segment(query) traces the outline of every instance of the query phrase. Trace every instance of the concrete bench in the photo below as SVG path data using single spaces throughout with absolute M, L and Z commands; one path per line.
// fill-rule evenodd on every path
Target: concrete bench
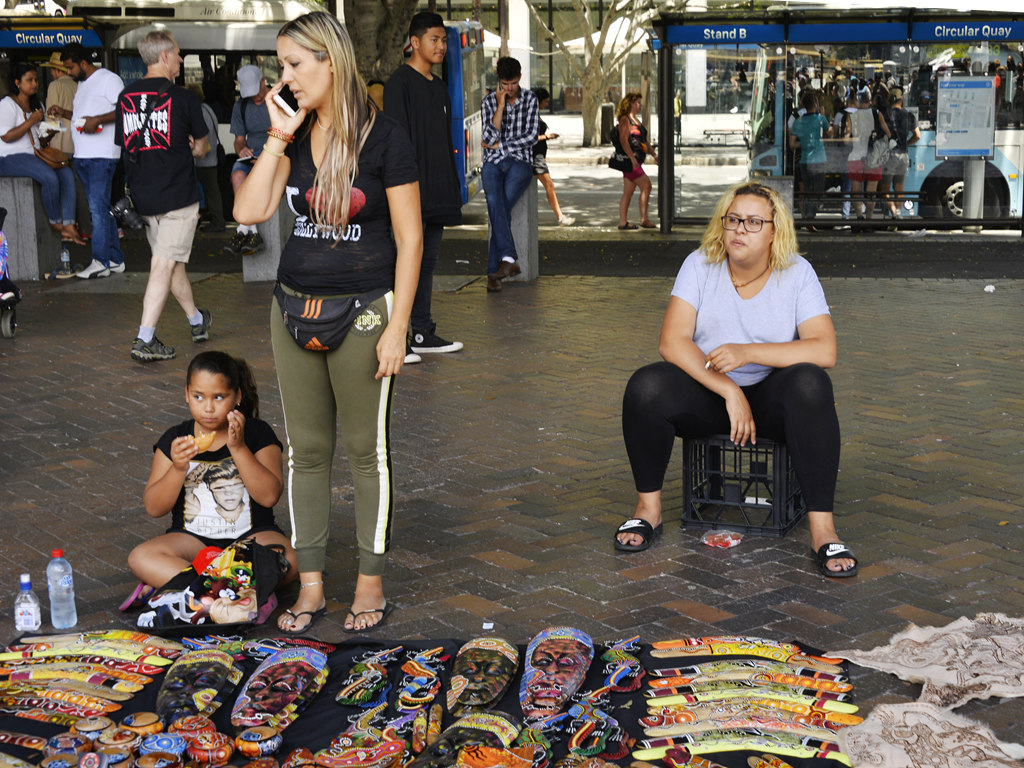
M 268 221 L 258 224 L 257 229 L 264 242 L 264 247 L 256 254 L 242 257 L 243 282 L 259 282 L 275 280 L 283 246 L 292 232 L 295 218 L 283 197 L 278 209 Z
M 61 236 L 52 229 L 42 204 L 40 186 L 28 177 L 12 177 L 2 176 L 0 180 L 0 207 L 6 208 L 8 213 L 4 226 L 4 231 L 8 241 L 8 270 L 12 281 L 38 280 L 60 266 Z

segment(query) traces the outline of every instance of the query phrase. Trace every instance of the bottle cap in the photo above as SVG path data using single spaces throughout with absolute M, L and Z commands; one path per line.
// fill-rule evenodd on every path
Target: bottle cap
M 63 557 L 64 554 L 62 549 L 55 549 L 51 551 L 51 556 L 55 558 L 59 558 Z
M 20 581 L 22 585 L 27 585 L 31 588 L 31 578 L 29 573 L 23 573 L 20 577 Z

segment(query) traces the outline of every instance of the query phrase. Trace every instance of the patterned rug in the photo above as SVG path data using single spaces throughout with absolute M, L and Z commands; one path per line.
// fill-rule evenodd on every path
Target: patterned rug
M 993 768 L 1006 767 L 1019 768 L 1024 757 L 1024 747 L 999 742 L 987 727 L 974 723 L 963 717 L 927 703 L 917 703 L 877 706 L 863 724 L 840 730 L 838 740 L 843 752 L 849 756 L 854 766 L 876 768 Z
M 943 627 L 920 627 L 912 625 L 909 629 L 893 637 L 889 644 L 868 651 L 840 650 L 829 652 L 829 656 L 842 657 L 860 665 L 889 672 L 906 681 L 924 684 L 920 701 L 951 710 L 972 699 L 1024 696 L 1024 620 L 1007 618 L 1004 614 L 984 613 L 973 619 L 961 618 Z

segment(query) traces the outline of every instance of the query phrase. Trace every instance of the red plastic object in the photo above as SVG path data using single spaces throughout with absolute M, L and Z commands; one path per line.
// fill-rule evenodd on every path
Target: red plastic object
M 207 565 L 223 551 L 222 549 L 214 546 L 209 546 L 202 549 L 196 556 L 192 562 L 193 567 L 197 573 L 203 573 Z

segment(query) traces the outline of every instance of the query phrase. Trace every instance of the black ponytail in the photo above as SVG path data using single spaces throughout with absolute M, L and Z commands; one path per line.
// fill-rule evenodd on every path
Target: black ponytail
M 225 352 L 217 351 L 206 351 L 193 358 L 188 367 L 186 375 L 186 386 L 190 385 L 193 375 L 197 370 L 224 376 L 230 388 L 240 393 L 240 402 L 237 408 L 247 420 L 259 417 L 259 398 L 253 373 L 247 362 L 241 358 L 235 358 Z

